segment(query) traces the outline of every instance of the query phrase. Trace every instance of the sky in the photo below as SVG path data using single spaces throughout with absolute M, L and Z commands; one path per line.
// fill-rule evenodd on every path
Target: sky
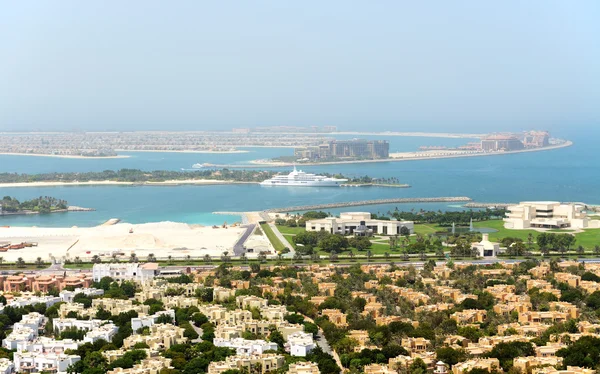
M 415 1 L 277 1 L 137 1 L 0 1 L 0 131 L 226 130 L 234 127 L 334 125 L 341 130 L 370 130 L 474 132 L 540 129 L 555 131 L 600 127 L 600 4 L 597 0 Z

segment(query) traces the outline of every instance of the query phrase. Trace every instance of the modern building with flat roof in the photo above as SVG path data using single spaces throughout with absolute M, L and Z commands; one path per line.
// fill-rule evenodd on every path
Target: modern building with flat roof
M 412 221 L 382 220 L 371 219 L 371 214 L 367 212 L 346 212 L 340 214 L 340 218 L 334 217 L 329 217 L 322 219 L 310 220 L 306 222 L 306 231 L 327 231 L 333 234 L 352 235 L 368 236 L 373 234 L 386 235 L 401 235 L 407 232 L 410 234 L 414 234 L 414 224 Z
M 573 228 L 579 229 L 584 228 L 596 228 L 600 227 L 600 221 L 592 220 L 590 221 L 584 211 L 584 206 L 577 204 L 568 204 L 552 201 L 527 201 L 507 208 L 508 211 L 504 220 L 504 228 L 513 229 L 541 228 L 550 229 Z

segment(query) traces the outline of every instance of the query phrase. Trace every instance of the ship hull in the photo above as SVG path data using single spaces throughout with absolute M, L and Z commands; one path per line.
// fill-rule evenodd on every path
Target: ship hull
M 260 183 L 261 186 L 277 187 L 281 186 L 290 187 L 339 187 L 344 181 L 289 181 L 291 182 L 273 181 L 268 180 Z

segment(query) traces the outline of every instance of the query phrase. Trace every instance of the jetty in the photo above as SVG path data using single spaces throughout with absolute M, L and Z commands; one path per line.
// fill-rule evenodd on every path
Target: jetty
M 492 208 L 490 209 L 499 208 L 506 208 L 510 206 L 515 205 L 515 203 L 484 203 L 474 202 L 470 202 L 464 205 L 465 208 Z
M 429 198 L 398 198 L 384 199 L 368 200 L 349 202 L 343 202 L 300 206 L 287 207 L 268 209 L 264 211 L 268 213 L 290 212 L 329 209 L 336 208 L 359 206 L 391 204 L 418 203 L 453 202 L 469 202 L 473 200 L 468 197 L 433 197 Z

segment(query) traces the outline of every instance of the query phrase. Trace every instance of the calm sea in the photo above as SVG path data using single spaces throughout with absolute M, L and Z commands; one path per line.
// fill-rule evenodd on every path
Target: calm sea
M 306 171 L 340 173 L 350 176 L 397 177 L 401 182 L 410 184 L 413 188 L 405 189 L 369 187 L 364 188 L 268 188 L 255 185 L 207 186 L 143 186 L 139 187 L 107 186 L 25 188 L 1 188 L 0 194 L 24 199 L 46 195 L 68 200 L 71 205 L 95 208 L 96 212 L 89 212 L 9 217 L 0 217 L 0 225 L 27 226 L 93 226 L 112 218 L 118 218 L 130 223 L 173 221 L 203 224 L 216 224 L 239 221 L 239 216 L 213 215 L 215 211 L 245 211 L 287 206 L 384 198 L 402 197 L 467 196 L 481 202 L 514 202 L 529 200 L 581 201 L 592 204 L 600 204 L 600 164 L 596 161 L 595 136 L 566 135 L 562 136 L 576 142 L 572 147 L 551 151 L 484 157 L 365 164 L 306 167 Z M 250 160 L 293 154 L 292 149 L 249 148 L 250 153 L 236 154 L 204 154 L 125 152 L 131 158 L 121 159 L 65 159 L 42 157 L 0 155 L 0 172 L 36 173 L 56 171 L 95 171 L 134 168 L 146 170 L 177 170 L 189 168 L 195 163 L 243 164 Z M 413 137 L 401 138 L 390 138 L 391 151 L 413 151 L 422 145 L 444 145 L 451 146 L 463 144 L 466 140 Z M 403 204 L 396 207 L 402 210 L 418 209 L 445 210 L 458 210 L 460 206 L 453 204 Z M 396 205 L 351 208 L 383 213 L 395 209 Z

